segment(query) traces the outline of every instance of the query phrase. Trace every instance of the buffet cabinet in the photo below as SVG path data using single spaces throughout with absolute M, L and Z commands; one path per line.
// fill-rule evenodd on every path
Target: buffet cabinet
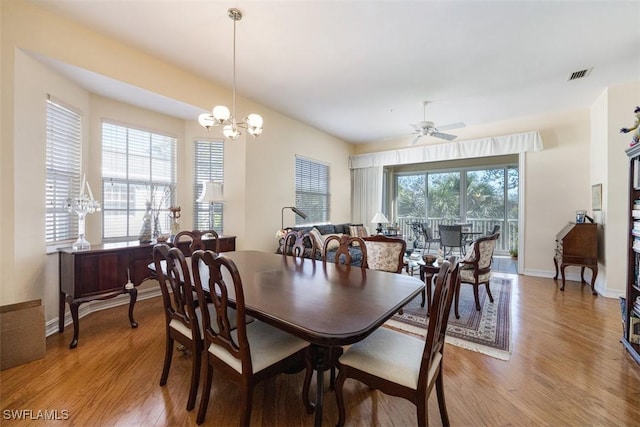
M 626 299 L 622 305 L 623 327 L 622 343 L 636 362 L 640 363 L 640 143 L 626 150 L 630 164 L 629 195 L 628 238 L 627 250 L 628 252 L 626 294 Z
M 133 317 L 133 311 L 137 296 L 137 286 L 149 279 L 153 278 L 152 272 L 148 267 L 153 261 L 153 244 L 149 243 L 128 242 L 93 245 L 89 250 L 75 251 L 70 248 L 59 249 L 59 289 L 60 293 L 59 310 L 59 333 L 64 332 L 65 308 L 65 303 L 69 304 L 74 330 L 73 338 L 70 344 L 70 348 L 74 348 L 78 345 L 79 325 L 78 311 L 80 305 L 89 301 L 109 299 L 124 294 L 129 294 L 129 321 L 132 329 L 138 326 Z M 213 239 L 203 239 L 207 248 L 221 252 L 235 251 L 235 236 L 220 236 L 217 242 Z

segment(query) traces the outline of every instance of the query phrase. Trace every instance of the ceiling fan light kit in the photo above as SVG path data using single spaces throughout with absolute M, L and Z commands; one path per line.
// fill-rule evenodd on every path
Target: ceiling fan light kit
M 455 135 L 443 133 L 442 130 L 450 130 L 465 127 L 463 122 L 454 123 L 438 127 L 436 127 L 434 122 L 426 120 L 426 107 L 429 101 L 423 101 L 423 120 L 414 124 L 409 125 L 415 128 L 413 134 L 417 135 L 410 143 L 410 145 L 414 145 L 421 137 L 430 136 L 450 141 L 454 140 L 457 136 Z
M 198 120 L 201 126 L 209 130 L 213 127 L 222 126 L 222 132 L 225 137 L 231 140 L 236 140 L 241 134 L 240 128 L 246 129 L 248 133 L 256 137 L 262 134 L 263 130 L 263 118 L 258 114 L 254 113 L 250 114 L 245 118 L 238 122 L 235 117 L 236 97 L 236 22 L 242 19 L 242 12 L 234 7 L 228 10 L 228 17 L 234 21 L 233 34 L 233 85 L 232 110 L 223 105 L 218 105 L 213 108 L 211 113 L 203 113 L 199 115 Z

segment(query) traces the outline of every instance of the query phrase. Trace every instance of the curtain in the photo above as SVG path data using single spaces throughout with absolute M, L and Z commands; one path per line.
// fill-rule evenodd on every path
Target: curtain
M 382 166 L 377 166 L 373 167 L 361 168 L 351 170 L 351 180 L 352 204 L 351 208 L 352 216 L 351 220 L 353 224 L 358 224 L 362 223 L 368 229 L 370 234 L 375 234 L 375 229 L 377 225 L 370 222 L 374 215 L 382 209 L 382 196 L 383 174 Z
M 421 146 L 350 156 L 350 169 L 354 169 L 429 162 L 446 160 L 516 154 L 528 151 L 543 151 L 542 139 L 537 131 L 526 132 L 526 133 L 484 138 L 473 140 Z

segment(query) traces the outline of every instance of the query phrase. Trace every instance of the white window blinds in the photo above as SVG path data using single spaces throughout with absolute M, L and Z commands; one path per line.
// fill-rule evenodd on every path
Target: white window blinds
M 81 128 L 82 116 L 71 107 L 65 105 L 49 95 L 46 104 L 47 112 L 46 129 L 46 243 L 50 244 L 70 240 L 77 237 L 78 223 L 75 214 L 69 213 L 67 209 L 67 201 L 70 197 L 79 193 L 80 185 L 81 161 Z
M 330 211 L 329 174 L 329 165 L 324 163 L 300 157 L 296 157 L 295 175 L 296 199 L 296 207 L 309 216 L 305 219 L 296 215 L 296 224 L 303 223 L 314 223 L 325 222 L 329 221 Z
M 209 203 L 199 203 L 196 201 L 200 196 L 203 190 L 202 181 L 213 181 L 222 183 L 224 180 L 224 144 L 220 141 L 207 141 L 199 140 L 194 142 L 194 181 L 193 185 L 194 209 L 194 224 L 197 229 L 204 230 L 209 229 L 210 225 L 210 210 L 212 207 L 213 223 L 213 228 L 220 234 L 222 234 L 223 226 L 223 211 L 221 203 L 215 203 L 211 207 Z
M 167 209 L 174 201 L 174 192 L 176 181 L 176 152 L 177 140 L 173 137 L 104 121 L 102 125 L 102 171 L 103 193 L 103 239 L 109 240 L 126 239 L 137 237 L 142 225 L 147 202 L 153 202 L 152 208 L 158 215 L 160 226 L 160 232 L 166 234 L 170 232 L 169 218 Z

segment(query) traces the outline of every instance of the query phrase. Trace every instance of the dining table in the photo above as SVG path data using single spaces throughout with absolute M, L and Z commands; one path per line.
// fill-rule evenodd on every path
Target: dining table
M 407 275 L 360 268 L 356 266 L 334 264 L 324 261 L 249 250 L 220 253 L 236 264 L 241 277 L 247 314 L 257 319 L 305 340 L 311 343 L 314 369 L 316 373 L 316 398 L 314 406 L 315 417 L 314 424 L 318 426 L 322 425 L 324 384 L 324 371 L 331 369 L 333 349 L 361 341 L 382 325 L 424 289 L 424 283 L 417 278 Z M 200 267 L 202 283 L 208 283 L 208 269 L 203 263 Z M 229 297 L 233 302 L 234 292 L 230 287 Z

